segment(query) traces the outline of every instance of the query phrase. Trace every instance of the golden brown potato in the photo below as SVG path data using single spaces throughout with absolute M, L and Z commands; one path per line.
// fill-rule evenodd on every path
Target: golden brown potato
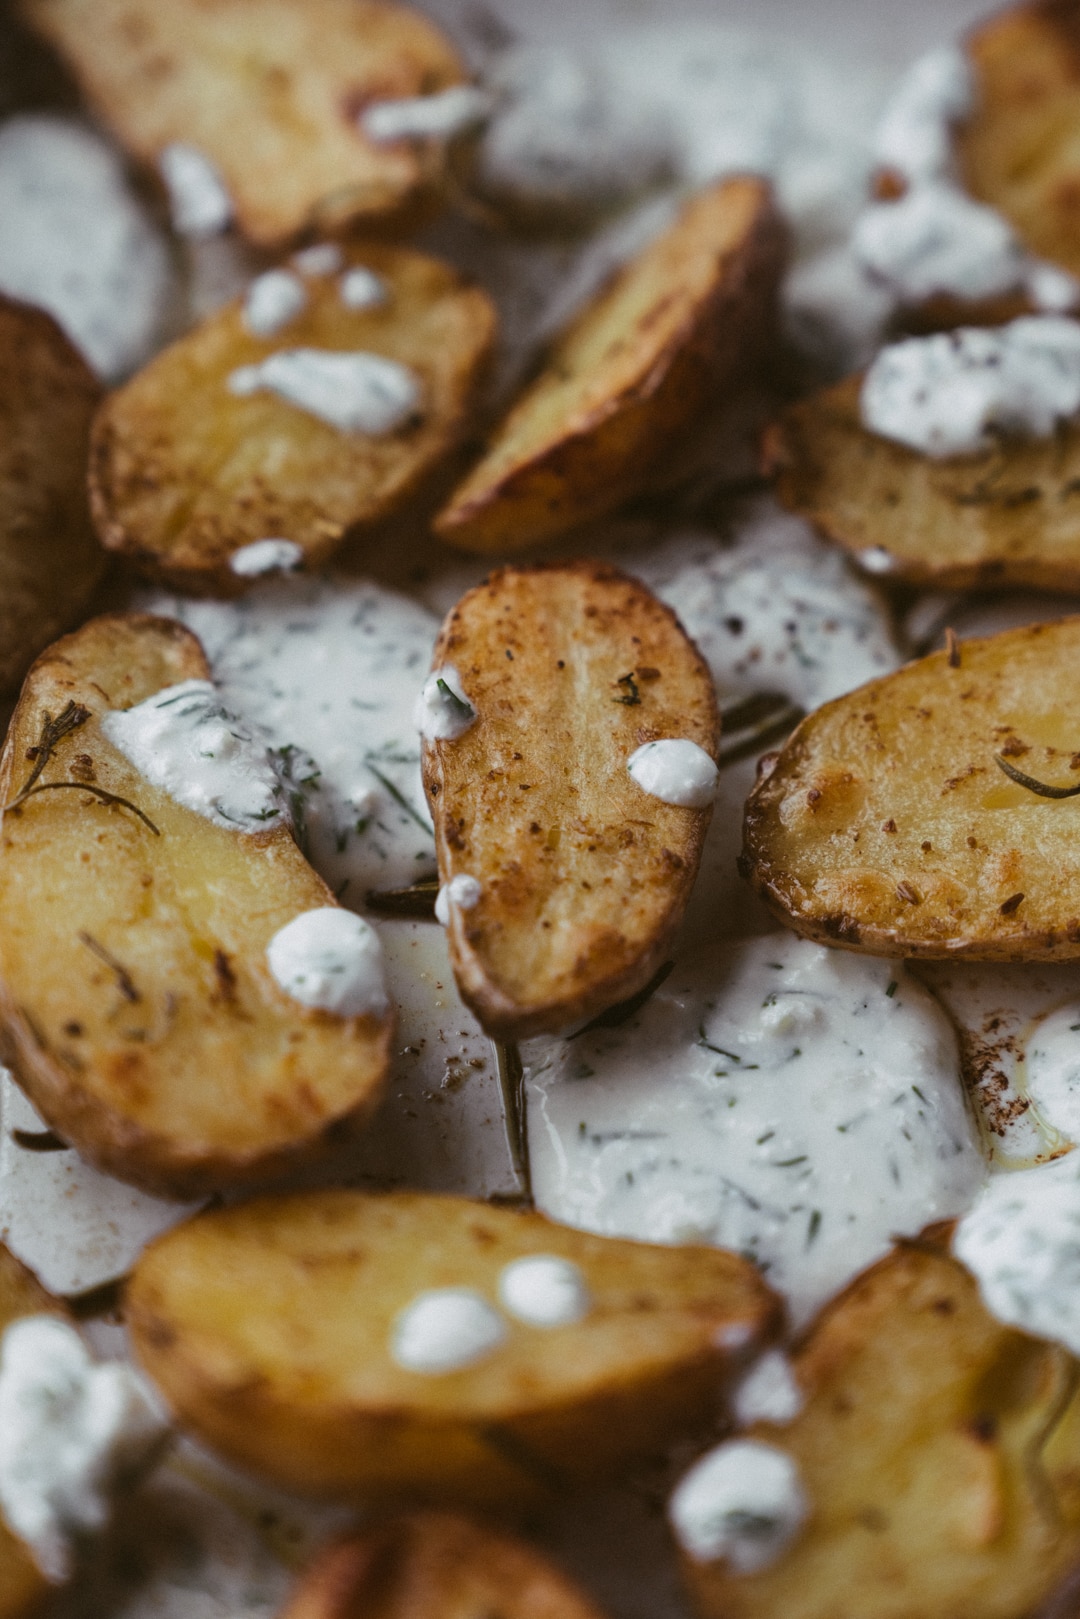
M 791 406 L 765 436 L 765 463 L 784 505 L 807 518 L 876 576 L 914 585 L 961 589 L 1013 585 L 1047 590 L 1080 591 L 1080 426 L 1066 422 L 1052 439 L 1006 439 L 983 453 L 940 461 L 867 431 L 860 420 L 859 395 L 863 378 L 857 375 Z
M 437 188 L 443 173 L 443 143 L 407 141 L 376 145 L 361 130 L 359 119 L 370 102 L 436 92 L 462 79 L 463 65 L 447 38 L 416 11 L 384 0 L 18 0 L 21 15 L 60 51 L 98 115 L 132 154 L 152 165 L 173 142 L 195 147 L 212 160 L 232 197 L 239 226 L 252 241 L 272 248 L 308 230 L 338 230 L 361 223 L 407 224 Z
M 475 1619 L 484 1614 L 503 1619 L 603 1619 L 599 1609 L 571 1581 L 526 1543 L 450 1513 L 425 1512 L 404 1516 L 353 1533 L 327 1546 L 312 1562 L 279 1619 L 443 1619 Z
M 0 1619 L 27 1619 L 37 1611 L 51 1589 L 21 1541 L 0 1520 Z M 4 1246 L 0 1243 L 0 1334 L 13 1321 L 25 1316 L 46 1313 L 62 1313 L 58 1302 L 44 1291 L 34 1278 Z
M 778 1305 L 753 1266 L 735 1255 L 707 1248 L 668 1248 L 600 1238 L 553 1224 L 539 1215 L 423 1193 L 374 1195 L 342 1190 L 255 1201 L 201 1215 L 149 1246 L 136 1266 L 127 1301 L 135 1352 L 181 1421 L 228 1457 L 297 1490 L 345 1498 L 397 1496 L 503 1507 L 531 1503 L 575 1479 L 606 1474 L 711 1420 L 730 1370 L 775 1329 Z M 498 1311 L 500 1275 L 509 1262 L 538 1253 L 577 1265 L 590 1296 L 585 1315 L 572 1324 L 539 1328 L 497 1311 L 505 1337 L 462 1369 L 411 1371 L 396 1355 L 403 1313 L 429 1290 L 469 1289 Z
M 708 668 L 672 613 L 638 583 L 604 565 L 582 562 L 562 566 L 501 570 L 463 598 L 443 625 L 432 668 L 454 667 L 478 718 L 458 740 L 424 741 L 423 777 L 435 828 L 441 882 L 468 875 L 482 884 L 474 907 L 450 906 L 449 949 L 460 992 L 489 1033 L 508 1040 L 566 1028 L 640 991 L 659 968 L 689 898 L 712 810 L 669 805 L 643 791 L 628 773 L 627 761 L 640 745 L 659 738 L 688 738 L 715 758 L 720 734 L 714 688 Z
M 904 1245 L 859 1278 L 821 1314 L 793 1361 L 806 1404 L 789 1426 L 756 1425 L 748 1434 L 795 1458 L 811 1512 L 799 1535 L 773 1566 L 753 1575 L 734 1573 L 725 1562 L 683 1564 L 702 1619 L 1027 1619 L 1080 1555 L 1080 1405 L 1077 1364 L 1067 1352 L 1001 1325 L 983 1309 L 974 1280 L 944 1251 L 928 1243 Z
M 159 1195 L 192 1198 L 226 1185 L 256 1181 L 330 1152 L 336 1138 L 373 1111 L 388 1063 L 393 1019 L 342 1018 L 307 1009 L 281 990 L 264 960 L 268 940 L 296 914 L 335 903 L 280 821 L 255 834 L 227 829 L 186 807 L 146 780 L 104 734 L 100 723 L 107 709 L 127 708 L 182 680 L 207 678 L 208 668 L 197 639 L 173 621 L 134 614 L 98 618 L 42 655 L 27 678 L 0 763 L 0 800 L 6 805 L 0 835 L 0 1017 L 4 1058 L 49 1125 L 99 1167 Z
M 440 262 L 409 251 L 371 244 L 350 252 L 350 264 L 374 270 L 390 288 L 385 304 L 350 310 L 341 299 L 338 277 L 306 276 L 308 306 L 272 337 L 253 336 L 245 327 L 241 301 L 235 302 L 170 347 L 106 401 L 95 422 L 91 456 L 91 495 L 95 520 L 104 545 L 134 561 L 144 572 L 182 588 L 234 593 L 246 582 L 230 569 L 230 558 L 243 546 L 265 538 L 284 538 L 301 547 L 307 565 L 324 563 L 349 534 L 371 529 L 406 504 L 455 449 L 470 416 L 495 336 L 495 312 L 487 295 Z M 240 398 L 228 388 L 231 375 L 276 353 L 300 348 L 378 354 L 407 367 L 421 383 L 420 409 L 395 430 L 380 436 L 344 431 L 266 389 Z
M 1080 618 L 1074 617 L 953 645 L 822 707 L 799 726 L 781 753 L 767 760 L 746 807 L 743 870 L 781 920 L 808 937 L 873 954 L 992 960 L 1051 960 L 1080 957 L 1080 799 L 1047 797 L 1007 777 L 1016 771 L 1053 792 L 1076 790 L 1080 768 L 1080 706 L 1072 673 L 1080 648 Z
M 86 466 L 92 417 L 102 391 L 90 369 L 50 315 L 0 295 L 0 491 L 0 693 L 16 689 L 34 656 L 77 618 L 103 573 L 106 558 L 94 535 L 86 495 Z
M 435 521 L 440 538 L 462 549 L 481 552 L 515 550 L 557 535 L 612 510 L 662 477 L 669 451 L 683 439 L 705 406 L 723 394 L 763 350 L 773 330 L 777 285 L 785 254 L 784 233 L 765 182 L 744 177 L 716 184 L 688 201 L 674 224 L 604 288 L 556 340 L 542 372 L 495 429 L 482 458 Z

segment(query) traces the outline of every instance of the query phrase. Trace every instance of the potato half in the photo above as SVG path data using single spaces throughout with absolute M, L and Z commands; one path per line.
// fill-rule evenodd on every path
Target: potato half
M 173 621 L 136 615 L 97 618 L 41 656 L 25 682 L 0 765 L 0 928 L 0 1015 L 3 1057 L 49 1125 L 98 1167 L 158 1195 L 194 1198 L 217 1188 L 260 1180 L 331 1152 L 338 1138 L 374 1110 L 388 1062 L 393 1019 L 344 1019 L 305 1008 L 279 988 L 264 959 L 270 937 L 296 914 L 335 903 L 281 823 L 255 835 L 223 828 L 157 789 L 105 738 L 99 722 L 107 709 L 127 708 L 182 680 L 208 678 L 208 666 L 196 637 Z M 34 794 L 10 808 L 39 768 Z
M 824 706 L 801 724 L 780 754 L 768 758 L 746 807 L 743 871 L 783 922 L 810 938 L 874 954 L 991 960 L 1053 960 L 1080 957 L 1080 798 L 1066 796 L 1080 784 L 1080 702 L 1071 673 L 1080 654 L 1080 618 L 1074 617 L 953 645 Z
M 1005 439 L 987 452 L 938 460 L 875 434 L 862 425 L 859 400 L 863 377 L 856 375 L 789 408 L 765 436 L 765 469 L 775 476 L 778 496 L 789 509 L 809 519 L 827 538 L 843 546 L 872 575 L 902 583 L 948 589 L 988 588 L 1007 585 L 1057 591 L 1080 592 L 1080 426 L 1065 422 L 1052 439 Z
M 359 120 L 369 102 L 437 92 L 463 78 L 462 61 L 443 34 L 416 11 L 381 0 L 18 0 L 19 13 L 65 58 L 95 112 L 132 155 L 152 165 L 173 142 L 195 147 L 212 160 L 226 184 L 242 231 L 260 246 L 277 246 L 310 229 L 335 230 L 361 223 L 407 224 L 441 181 L 445 144 L 425 141 L 377 145 L 364 135 Z
M 478 718 L 458 740 L 424 741 L 424 783 L 436 833 L 440 880 L 471 875 L 482 887 L 473 908 L 450 907 L 450 954 L 460 992 L 489 1033 L 508 1040 L 566 1028 L 643 989 L 661 965 L 692 888 L 712 810 L 678 807 L 647 794 L 629 775 L 626 762 L 640 745 L 660 738 L 687 738 L 715 758 L 720 730 L 711 673 L 672 612 L 639 583 L 606 566 L 584 562 L 559 566 L 501 570 L 464 597 L 446 620 L 436 646 L 432 668 L 454 667 Z
M 534 1503 L 578 1479 L 607 1474 L 711 1420 L 730 1371 L 775 1329 L 778 1305 L 751 1263 L 716 1249 L 659 1247 L 597 1237 L 553 1224 L 541 1216 L 420 1192 L 377 1195 L 341 1190 L 257 1201 L 200 1215 L 149 1246 L 138 1263 L 128 1293 L 128 1319 L 136 1354 L 182 1422 L 231 1459 L 300 1491 L 346 1498 L 408 1496 L 497 1507 Z M 470 1289 L 498 1311 L 500 1276 L 508 1263 L 538 1253 L 577 1265 L 590 1297 L 587 1312 L 573 1324 L 540 1328 L 503 1316 L 504 1339 L 474 1364 L 436 1374 L 406 1369 L 391 1352 L 400 1313 L 431 1289 Z
M 77 618 L 103 574 L 106 559 L 93 531 L 86 493 L 86 467 L 92 418 L 102 391 L 91 370 L 49 314 L 0 295 L 0 563 L 0 692 L 16 689 L 34 656 Z
M 614 509 L 661 477 L 671 450 L 691 430 L 704 407 L 718 400 L 762 353 L 773 333 L 777 287 L 785 256 L 785 235 L 766 183 L 740 177 L 712 186 L 687 202 L 673 225 L 601 290 L 555 342 L 542 371 L 490 437 L 487 450 L 436 520 L 436 531 L 448 544 L 476 552 L 512 551 L 555 536 Z
M 793 1372 L 805 1398 L 802 1413 L 788 1426 L 755 1425 L 746 1436 L 782 1450 L 796 1461 L 811 1512 L 801 1533 L 773 1566 L 755 1574 L 735 1574 L 725 1562 L 683 1564 L 686 1577 L 702 1619 L 981 1619 L 1027 1619 L 1080 1555 L 1080 1369 L 1067 1352 L 1001 1325 L 982 1307 L 975 1281 L 946 1252 L 929 1243 L 902 1246 L 854 1282 L 820 1317 L 794 1359 Z
M 51 1588 L 22 1542 L 0 1520 L 0 1619 L 27 1619 L 38 1612 Z M 0 1335 L 14 1320 L 33 1315 L 62 1313 L 58 1302 L 42 1289 L 32 1274 L 0 1243 Z
M 265 538 L 284 538 L 301 547 L 307 566 L 324 563 L 349 535 L 373 528 L 411 500 L 456 447 L 467 426 L 495 338 L 496 316 L 488 295 L 441 262 L 410 251 L 372 244 L 350 251 L 348 263 L 374 271 L 387 284 L 387 300 L 376 308 L 350 309 L 342 299 L 339 277 L 305 276 L 308 305 L 273 337 L 255 337 L 246 328 L 239 299 L 169 347 L 106 401 L 94 424 L 90 478 L 93 513 L 103 543 L 152 576 L 183 589 L 234 593 L 246 583 L 230 569 L 230 558 L 243 546 Z M 267 390 L 239 397 L 228 388 L 230 375 L 277 352 L 299 348 L 378 354 L 407 367 L 420 381 L 420 409 L 395 430 L 379 437 L 343 430 Z
M 485 1615 L 508 1619 L 603 1619 L 600 1611 L 577 1586 L 526 1543 L 451 1513 L 423 1512 L 403 1516 L 353 1533 L 325 1547 L 304 1575 L 279 1619 L 411 1619 L 475 1619 Z

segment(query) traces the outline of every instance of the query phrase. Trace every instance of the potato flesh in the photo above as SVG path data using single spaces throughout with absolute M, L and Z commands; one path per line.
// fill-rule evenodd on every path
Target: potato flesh
M 271 935 L 298 913 L 334 902 L 283 827 L 251 836 L 221 828 L 152 787 L 104 737 L 97 721 L 107 707 L 128 707 L 170 684 L 208 674 L 196 639 L 172 621 L 130 615 L 97 619 L 50 650 L 33 669 L 13 720 L 0 779 L 4 802 L 10 804 L 30 772 L 25 751 L 39 741 L 43 711 L 57 716 L 71 699 L 91 708 L 91 717 L 60 743 L 41 781 L 70 781 L 73 762 L 101 788 L 138 806 L 161 832 L 156 837 L 132 811 L 77 790 L 46 791 L 4 814 L 0 866 L 0 1003 L 5 1045 L 19 1081 L 51 1126 L 98 1167 L 159 1195 L 198 1196 L 220 1186 L 263 1178 L 329 1150 L 331 1128 L 364 1118 L 375 1106 L 388 1059 L 390 1019 L 339 1019 L 304 1009 L 277 987 L 264 960 Z
M 301 547 L 309 566 L 326 561 L 350 532 L 373 526 L 409 500 L 455 446 L 466 424 L 494 340 L 496 315 L 488 296 L 439 262 L 407 251 L 373 245 L 350 252 L 350 262 L 370 269 L 387 281 L 391 296 L 375 309 L 349 310 L 341 300 L 337 277 L 306 278 L 309 306 L 270 339 L 248 333 L 237 301 L 163 352 L 106 403 L 95 424 L 91 466 L 92 507 L 102 541 L 153 575 L 182 587 L 232 593 L 243 586 L 228 564 L 239 547 L 267 537 L 287 538 Z M 230 374 L 275 352 L 296 347 L 375 352 L 415 371 L 424 390 L 420 418 L 383 437 L 343 432 L 267 391 L 239 398 L 227 388 Z
M 804 722 L 757 785 L 747 805 L 744 858 L 750 880 L 773 910 L 800 934 L 876 954 L 995 960 L 1063 960 L 1080 955 L 1080 799 L 1047 800 L 1008 780 L 994 759 L 999 754 L 1037 781 L 1066 786 L 1078 784 L 1080 712 L 1071 671 L 1080 652 L 1080 619 L 1072 618 L 961 643 L 955 668 L 945 652 L 931 655 L 824 707 Z
M 592 1237 L 529 1215 L 453 1198 L 404 1193 L 379 1196 L 342 1191 L 260 1201 L 199 1217 L 147 1248 L 136 1269 L 127 1303 L 136 1353 L 182 1421 L 231 1458 L 299 1490 L 346 1497 L 408 1495 L 457 1505 L 466 1500 L 502 1507 L 534 1501 L 573 1477 L 603 1475 L 709 1418 L 735 1359 L 748 1355 L 774 1330 L 776 1303 L 751 1265 L 719 1250 L 662 1248 Z M 505 1343 L 477 1365 L 442 1375 L 420 1375 L 400 1368 L 389 1353 L 393 1320 L 420 1292 L 439 1287 L 475 1287 L 494 1305 L 500 1271 L 511 1260 L 536 1252 L 566 1257 L 581 1267 L 593 1303 L 585 1319 L 572 1326 L 539 1330 L 508 1321 Z
M 512 1039 L 566 1027 L 636 993 L 656 972 L 689 898 L 711 812 L 669 805 L 643 791 L 627 773 L 627 760 L 642 743 L 659 738 L 687 738 L 715 757 L 720 732 L 711 675 L 674 615 L 638 583 L 599 565 L 583 563 L 564 567 L 502 570 L 464 598 L 448 617 L 436 647 L 433 667 L 455 666 L 479 718 L 458 741 L 424 743 L 424 780 L 436 833 L 441 882 L 466 873 L 481 882 L 480 902 L 468 911 L 453 907 L 449 931 L 451 957 L 461 993 L 489 1033 Z

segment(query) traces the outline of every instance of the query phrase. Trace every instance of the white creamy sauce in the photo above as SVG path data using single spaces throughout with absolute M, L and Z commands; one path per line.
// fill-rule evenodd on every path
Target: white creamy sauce
M 668 1515 L 679 1545 L 695 1562 L 727 1561 L 736 1574 L 753 1575 L 774 1564 L 795 1538 L 811 1511 L 795 1461 L 782 1451 L 758 1441 L 732 1439 L 702 1456 L 679 1483 L 668 1504 Z
M 644 792 L 666 803 L 677 806 L 700 809 L 709 807 L 716 798 L 719 782 L 719 771 L 711 757 L 697 744 L 687 739 L 664 739 L 645 743 L 632 754 L 627 764 L 628 773 Z
M 539 1207 L 554 1219 L 601 1234 L 670 1243 L 706 1242 L 742 1253 L 758 1263 L 801 1321 L 890 1247 L 893 1238 L 967 1209 L 986 1172 L 962 1093 L 955 1035 L 943 1011 L 899 964 L 830 950 L 783 934 L 742 942 L 701 944 L 689 963 L 680 963 L 641 1010 L 618 1028 L 594 1031 L 565 1041 L 535 1040 L 524 1047 L 533 1187 Z
M 360 122 L 364 134 L 380 145 L 404 139 L 429 139 L 446 140 L 481 126 L 491 115 L 495 103 L 489 91 L 475 85 L 459 84 L 432 94 L 370 103 L 363 111 Z
M 305 348 L 274 352 L 261 362 L 234 370 L 228 378 L 229 391 L 242 398 L 266 390 L 342 432 L 384 436 L 394 432 L 418 413 L 424 392 L 415 371 L 382 355 L 364 352 L 334 352 Z
M 343 305 L 353 311 L 383 307 L 389 300 L 389 289 L 385 280 L 374 272 L 362 266 L 353 266 L 342 274 L 339 284 L 339 294 Z
M 98 373 L 108 381 L 117 380 L 147 359 L 161 334 L 172 289 L 172 276 L 165 242 L 129 188 L 123 162 L 96 134 L 71 120 L 36 114 L 14 117 L 0 127 L 0 291 L 42 307 L 52 314 Z
M 305 1006 L 343 1017 L 384 1016 L 389 1008 L 379 936 L 368 922 L 351 912 L 334 907 L 322 907 L 297 916 L 275 933 L 266 950 L 267 962 L 274 979 L 287 994 Z
M 272 269 L 257 277 L 248 288 L 243 305 L 242 318 L 248 332 L 259 337 L 274 336 L 297 317 L 307 307 L 308 295 L 302 279 L 287 270 Z
M 458 671 L 452 666 L 444 665 L 433 671 L 426 680 L 413 705 L 413 727 L 426 741 L 456 741 L 475 723 L 476 713 L 464 691 Z
M 232 201 L 224 181 L 212 159 L 197 147 L 177 141 L 166 146 L 158 156 L 158 168 L 168 193 L 173 226 L 178 235 L 196 240 L 209 238 L 227 230 L 233 216 Z
M 95 1366 L 75 1329 L 53 1316 L 21 1318 L 6 1329 L 0 1351 L 0 1509 L 9 1528 L 28 1546 L 45 1577 L 58 1582 L 71 1576 L 77 1540 L 104 1529 L 110 1516 L 113 1491 L 136 1474 L 159 1447 L 169 1426 L 151 1389 L 131 1366 L 115 1363 Z
M 255 578 L 268 574 L 291 571 L 300 565 L 304 555 L 303 548 L 295 542 L 282 538 L 268 538 L 251 542 L 234 551 L 229 560 L 230 570 L 240 578 Z
M 914 182 L 954 172 L 953 131 L 975 110 L 976 86 L 974 69 L 960 45 L 945 45 L 928 51 L 908 68 L 890 98 L 877 129 L 874 144 L 876 162 Z
M 336 242 L 317 243 L 294 254 L 292 260 L 294 267 L 302 273 L 314 277 L 323 277 L 336 274 L 342 270 L 345 263 L 345 255 L 343 250 Z
M 588 1288 L 580 1268 L 572 1262 L 555 1255 L 536 1254 L 511 1262 L 501 1272 L 498 1284 L 499 1301 L 508 1314 L 524 1324 L 538 1328 L 553 1328 L 577 1323 L 588 1314 L 591 1304 Z
M 436 898 L 435 909 L 436 920 L 444 927 L 450 924 L 452 908 L 468 910 L 475 908 L 482 895 L 482 886 L 476 877 L 466 874 L 459 874 L 440 887 Z
M 991 447 L 1002 433 L 1035 438 L 1050 438 L 1058 424 L 1080 411 L 1080 323 L 1061 316 L 1024 317 L 995 330 L 964 328 L 956 332 L 906 340 L 883 349 L 865 376 L 860 402 L 863 425 L 873 432 L 936 458 L 974 454 Z
M 1080 1004 L 1074 1003 L 1051 1013 L 1038 1024 L 1027 1044 L 1026 1057 L 1026 1077 L 1028 1094 L 1042 1120 L 1062 1138 L 1075 1144 L 1080 1143 Z
M 390 1348 L 391 1358 L 405 1370 L 430 1375 L 442 1375 L 469 1367 L 489 1357 L 505 1340 L 507 1328 L 500 1314 L 482 1295 L 469 1288 L 442 1288 L 421 1293 L 399 1314 L 393 1326 Z
M 767 1422 L 777 1425 L 785 1425 L 795 1420 L 803 1408 L 803 1397 L 788 1360 L 782 1351 L 773 1349 L 761 1356 L 738 1386 L 733 1399 L 733 1414 L 739 1427 L 748 1427 L 757 1422 Z
M 252 834 L 288 819 L 283 784 L 265 743 L 224 705 L 212 682 L 190 679 L 165 689 L 130 709 L 105 712 L 100 729 L 146 779 L 177 801 L 220 826 Z

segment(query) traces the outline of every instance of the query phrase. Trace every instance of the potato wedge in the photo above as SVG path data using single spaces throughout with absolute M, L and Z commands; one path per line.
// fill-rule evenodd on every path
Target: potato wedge
M 96 1166 L 158 1195 L 195 1198 L 222 1186 L 260 1180 L 330 1152 L 336 1139 L 374 1110 L 389 1058 L 392 1018 L 340 1018 L 306 1008 L 280 990 L 264 959 L 267 942 L 291 917 L 334 902 L 280 821 L 255 835 L 221 827 L 149 783 L 103 734 L 100 721 L 108 709 L 129 707 L 182 680 L 208 678 L 208 667 L 196 637 L 173 621 L 135 614 L 97 618 L 43 654 L 27 678 L 0 763 L 0 801 L 7 805 L 0 830 L 0 1018 L 4 1058 L 47 1123 Z M 35 793 L 10 807 L 39 768 Z
M 22 1542 L 0 1520 L 0 1619 L 27 1619 L 38 1610 L 51 1588 Z M 42 1289 L 32 1274 L 0 1243 L 0 1334 L 12 1322 L 21 1317 L 46 1313 L 63 1313 L 57 1301 Z
M 182 1422 L 230 1458 L 297 1490 L 346 1498 L 406 1495 L 450 1503 L 532 1504 L 576 1478 L 601 1476 L 710 1419 L 732 1366 L 774 1330 L 779 1306 L 752 1265 L 734 1255 L 707 1248 L 663 1248 L 601 1238 L 550 1223 L 540 1215 L 422 1193 L 369 1194 L 339 1190 L 254 1201 L 200 1215 L 145 1249 L 131 1280 L 127 1312 L 136 1354 Z M 504 1338 L 462 1369 L 408 1370 L 393 1352 L 403 1313 L 431 1289 L 473 1289 L 502 1323 Z M 538 1328 L 500 1311 L 500 1280 L 508 1263 L 540 1253 L 576 1264 L 590 1297 L 585 1314 L 573 1324 Z
M 239 299 L 170 347 L 106 401 L 94 424 L 90 478 L 93 513 L 103 543 L 158 579 L 183 589 L 235 593 L 248 582 L 230 569 L 230 558 L 244 546 L 264 538 L 285 538 L 301 548 L 307 566 L 324 563 L 350 534 L 371 529 L 411 500 L 456 447 L 468 421 L 494 343 L 496 318 L 489 296 L 442 262 L 405 250 L 369 245 L 350 251 L 349 264 L 373 270 L 390 289 L 386 302 L 374 308 L 349 309 L 341 298 L 339 277 L 305 277 L 308 306 L 272 338 L 254 336 L 246 329 Z M 228 388 L 231 375 L 276 353 L 299 348 L 379 354 L 408 368 L 421 384 L 420 409 L 397 429 L 377 436 L 344 431 L 266 389 L 240 398 Z
M 481 883 L 480 899 L 470 908 L 450 906 L 449 950 L 460 993 L 489 1033 L 506 1040 L 566 1029 L 644 988 L 661 964 L 693 887 L 712 808 L 683 808 L 647 794 L 628 773 L 627 761 L 639 746 L 659 738 L 687 738 L 715 758 L 720 734 L 714 686 L 707 666 L 672 613 L 639 583 L 604 565 L 582 562 L 559 566 L 501 570 L 465 596 L 444 622 L 432 668 L 454 667 L 478 718 L 458 740 L 424 740 L 422 763 L 443 885 L 462 875 Z
M 805 1398 L 802 1413 L 787 1427 L 757 1424 L 746 1436 L 782 1450 L 796 1461 L 811 1512 L 800 1534 L 773 1566 L 755 1574 L 735 1574 L 726 1562 L 684 1563 L 685 1576 L 702 1619 L 960 1619 L 1027 1619 L 1080 1555 L 1080 1405 L 1077 1364 L 1066 1351 L 1000 1325 L 982 1306 L 975 1281 L 942 1248 L 903 1245 L 859 1279 L 823 1313 L 794 1358 L 794 1374 Z
M 444 143 L 407 141 L 378 146 L 365 136 L 358 120 L 368 102 L 435 92 L 463 79 L 463 64 L 445 35 L 414 10 L 382 0 L 112 0 L 19 0 L 20 15 L 61 53 L 97 114 L 131 154 L 151 165 L 172 142 L 196 147 L 212 160 L 227 185 L 242 232 L 260 246 L 275 247 L 308 230 L 340 230 L 362 223 L 409 224 L 437 188 L 444 168 Z
M 990 960 L 1053 960 L 1080 957 L 1080 799 L 1050 799 L 1007 778 L 1010 769 L 1053 788 L 1075 788 L 1080 767 L 1080 703 L 1071 672 L 1080 653 L 1080 618 L 1075 617 L 972 640 L 927 657 L 821 708 L 800 725 L 783 750 L 768 761 L 747 804 L 742 870 L 773 911 L 798 932 L 826 943 L 876 954 Z
M 424 1512 L 407 1515 L 355 1532 L 325 1547 L 307 1570 L 279 1619 L 420 1619 L 476 1619 L 476 1615 L 498 1615 L 500 1619 L 603 1619 L 600 1611 L 575 1584 L 526 1543 L 451 1513 Z
M 718 183 L 690 199 L 672 226 L 603 288 L 555 342 L 542 372 L 492 433 L 485 453 L 436 519 L 436 532 L 450 545 L 476 552 L 512 551 L 555 536 L 614 509 L 662 477 L 669 451 L 684 438 L 705 406 L 719 398 L 764 350 L 773 332 L 778 280 L 785 258 L 785 235 L 766 183 L 742 177 Z
M 0 295 L 0 467 L 0 693 L 16 689 L 34 656 L 77 618 L 103 574 L 106 558 L 94 534 L 86 496 L 85 473 L 92 417 L 102 392 L 91 370 L 50 315 Z
M 872 576 L 907 584 L 945 589 L 1015 587 L 1080 592 L 1080 425 L 1067 421 L 1052 439 L 1009 439 L 978 455 L 938 460 L 870 432 L 861 423 L 859 400 L 862 376 L 855 376 L 795 404 L 767 431 L 764 448 L 765 470 L 775 476 L 778 496 L 789 509 L 809 519 L 826 537 L 844 547 Z

